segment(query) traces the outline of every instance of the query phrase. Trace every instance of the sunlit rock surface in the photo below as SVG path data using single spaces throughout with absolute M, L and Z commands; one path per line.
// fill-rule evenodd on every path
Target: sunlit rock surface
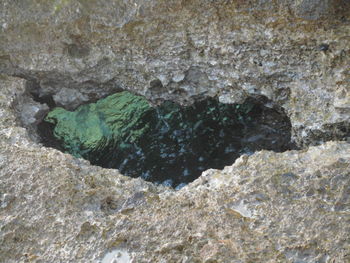
M 349 224 L 350 144 L 345 142 L 329 142 L 323 145 L 299 151 L 289 151 L 282 153 L 262 151 L 250 156 L 245 155 L 236 160 L 235 164 L 222 170 L 209 170 L 194 182 L 178 191 L 121 175 L 116 170 L 104 169 L 90 165 L 85 161 L 53 149 L 43 147 L 30 140 L 26 130 L 16 124 L 16 113 L 12 106 L 16 95 L 24 91 L 24 80 L 1 76 L 0 115 L 0 262 L 95 262 L 108 262 L 122 258 L 129 262 L 258 262 L 349 262 Z
M 123 258 L 126 262 L 274 262 L 289 263 L 306 262 L 349 263 L 349 182 L 349 143 L 338 141 L 349 137 L 350 99 L 349 79 L 350 49 L 350 31 L 349 0 L 230 1 L 224 0 L 129 0 L 108 0 L 74 1 L 68 0 L 1 0 L 0 5 L 0 128 L 0 262 L 12 263 L 23 262 L 109 262 Z M 285 109 L 291 120 L 294 137 L 304 150 L 276 153 L 265 151 L 242 157 L 222 171 L 209 170 L 192 183 L 178 191 L 121 175 L 115 170 L 92 166 L 85 161 L 40 145 L 32 125 L 38 122 L 46 108 L 44 103 L 55 104 L 73 110 L 83 102 L 90 102 L 120 90 L 128 90 L 144 95 L 155 104 L 169 98 L 185 105 L 207 96 L 217 96 L 225 103 L 241 103 L 250 95 L 264 95 Z M 35 107 L 30 115 L 22 101 Z M 21 127 L 28 117 L 27 128 Z M 321 144 L 315 148 L 307 144 Z M 31 96 L 39 101 L 30 101 Z
M 187 105 L 200 97 L 217 95 L 222 102 L 242 103 L 247 96 L 264 95 L 286 109 L 293 125 L 293 136 L 299 144 L 317 144 L 332 137 L 343 138 L 349 135 L 349 70 L 350 46 L 349 42 L 350 28 L 350 2 L 346 0 L 295 0 L 277 1 L 207 0 L 173 1 L 157 0 L 95 0 L 87 1 L 55 0 L 50 1 L 28 0 L 24 1 L 2 0 L 0 4 L 0 72 L 27 79 L 38 96 L 52 95 L 57 104 L 71 109 L 84 102 L 105 96 L 119 89 L 129 90 L 144 95 L 155 104 L 167 98 Z

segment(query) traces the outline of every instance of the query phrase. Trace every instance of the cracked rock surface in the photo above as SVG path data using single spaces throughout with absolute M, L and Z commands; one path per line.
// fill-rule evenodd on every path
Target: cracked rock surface
M 13 1 L 1 0 L 0 5 L 0 262 L 136 262 L 308 262 L 350 263 L 350 144 L 344 140 L 349 137 L 350 105 L 350 5 L 346 0 L 257 1 L 164 0 L 92 0 L 88 1 L 56 0 Z M 54 103 L 72 110 L 82 102 L 93 101 L 119 90 L 128 90 L 143 95 L 156 104 L 167 98 L 185 104 L 207 96 L 218 96 L 223 103 L 240 103 L 248 96 L 264 95 L 283 108 L 291 119 L 294 140 L 305 149 L 279 153 L 260 151 L 250 156 L 244 155 L 222 170 L 208 170 L 194 182 L 178 191 L 121 175 L 118 171 L 92 166 L 86 161 L 41 145 L 36 137 L 34 126 L 47 110 L 48 106 L 31 98 L 51 98 Z

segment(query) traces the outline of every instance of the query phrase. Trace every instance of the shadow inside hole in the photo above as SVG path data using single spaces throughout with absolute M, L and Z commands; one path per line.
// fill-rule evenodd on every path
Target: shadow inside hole
M 213 98 L 195 102 L 192 106 L 182 107 L 175 103 L 168 101 L 155 108 L 146 105 L 144 98 L 125 92 L 112 95 L 93 104 L 84 105 L 72 112 L 61 109 L 58 115 L 50 115 L 37 127 L 44 145 L 66 151 L 78 157 L 82 157 L 89 160 L 92 164 L 107 168 L 115 168 L 125 175 L 133 177 L 141 177 L 145 180 L 178 188 L 198 178 L 202 172 L 210 168 L 221 169 L 227 165 L 231 165 L 241 154 L 251 154 L 256 151 L 264 149 L 280 152 L 295 148 L 291 140 L 291 124 L 283 109 L 274 107 L 266 107 L 268 102 L 266 98 L 249 98 L 242 104 L 224 104 Z M 84 144 L 88 136 L 94 136 L 103 133 L 98 139 L 92 138 L 95 142 L 91 144 Z M 122 96 L 128 97 L 129 101 Z

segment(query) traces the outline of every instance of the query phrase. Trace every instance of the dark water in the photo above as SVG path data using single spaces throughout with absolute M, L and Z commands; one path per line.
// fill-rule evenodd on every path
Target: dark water
M 221 169 L 227 165 L 231 165 L 237 157 L 245 153 L 250 154 L 258 150 L 265 149 L 280 152 L 295 147 L 290 141 L 291 135 L 291 125 L 287 116 L 279 109 L 265 107 L 263 103 L 253 99 L 249 99 L 243 104 L 223 104 L 214 99 L 208 99 L 198 102 L 188 107 L 183 107 L 171 102 L 166 102 L 157 108 L 154 114 L 150 114 L 146 116 L 152 124 L 152 129 L 136 143 L 126 142 L 118 146 L 112 145 L 96 155 L 88 157 L 89 161 L 93 164 L 108 168 L 116 168 L 125 175 L 133 177 L 141 177 L 148 181 L 165 184 L 174 187 L 179 187 L 192 181 L 199 177 L 203 171 L 212 168 Z M 43 122 L 38 127 L 44 145 L 64 150 L 61 142 L 53 136 L 54 125 Z

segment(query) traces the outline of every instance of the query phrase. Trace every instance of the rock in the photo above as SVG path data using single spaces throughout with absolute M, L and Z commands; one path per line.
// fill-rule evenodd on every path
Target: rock
M 327 1 L 321 0 L 303 0 L 301 1 L 297 1 L 299 2 L 297 6 L 297 14 L 301 17 L 306 19 L 315 20 L 319 19 L 328 15 L 332 12 L 331 8 L 334 1 L 330 0 L 325 0 Z
M 46 104 L 42 104 L 35 101 L 31 99 L 27 102 L 22 101 L 21 103 L 18 103 L 18 108 L 20 108 L 21 116 L 21 120 L 24 126 L 29 127 L 29 126 L 33 127 L 42 121 L 49 110 L 49 108 Z
M 74 89 L 62 88 L 59 92 L 54 95 L 53 98 L 55 102 L 57 105 L 62 106 L 69 109 L 74 109 L 76 108 L 85 102 L 89 101 L 89 97 Z
M 0 229 L 0 262 L 40 261 L 49 262 L 108 262 L 122 258 L 129 262 L 207 262 L 211 261 L 226 262 L 349 262 L 348 224 L 349 220 L 349 186 L 350 144 L 345 142 L 332 142 L 298 151 L 288 151 L 281 153 L 262 151 L 249 156 L 243 155 L 233 164 L 221 170 L 208 170 L 197 180 L 177 191 L 121 175 L 117 170 L 100 168 L 53 149 L 40 146 L 29 138 L 25 129 L 17 126 L 15 110 L 10 106 L 15 95 L 24 91 L 24 83 L 22 79 L 2 77 L 0 103 L 2 117 L 0 121 Z
M 72 109 L 87 99 L 92 101 L 122 89 L 143 95 L 156 104 L 168 99 L 189 105 L 199 98 L 218 96 L 222 102 L 239 103 L 248 96 L 265 95 L 286 110 L 293 126 L 293 137 L 300 145 L 317 144 L 328 139 L 326 133 L 340 139 L 344 138 L 337 124 L 342 123 L 349 127 L 349 107 L 341 98 L 349 97 L 349 73 L 348 69 L 350 49 L 349 37 L 350 3 L 346 0 L 259 1 L 194 0 L 189 2 L 177 0 L 171 2 L 151 0 L 118 1 L 96 0 L 87 2 L 62 0 L 34 2 L 17 2 L 2 0 L 0 6 L 0 72 L 38 82 L 37 91 L 42 96 L 53 95 L 57 104 Z M 329 45 L 327 51 L 319 50 L 320 45 Z
M 159 0 L 23 1 L 1 0 L 0 6 L 0 262 L 109 262 L 120 259 L 133 262 L 349 262 L 349 215 L 350 143 L 341 140 L 349 138 L 350 56 L 349 21 L 349 0 L 230 1 L 224 0 L 179 0 L 167 1 Z M 33 93 L 40 100 L 53 96 L 56 103 L 68 109 L 87 99 L 92 102 L 123 89 L 145 96 L 155 104 L 171 100 L 187 105 L 206 97 L 217 97 L 224 103 L 237 103 L 248 97 L 264 96 L 285 109 L 291 120 L 294 140 L 304 149 L 280 153 L 261 151 L 250 156 L 244 155 L 222 170 L 207 170 L 195 181 L 177 191 L 163 186 L 124 176 L 116 170 L 93 166 L 86 161 L 44 146 L 33 140 L 36 132 L 20 124 L 22 101 L 30 103 Z M 33 124 L 37 110 L 31 110 L 25 119 Z M 45 101 L 40 101 L 34 106 L 40 108 Z

